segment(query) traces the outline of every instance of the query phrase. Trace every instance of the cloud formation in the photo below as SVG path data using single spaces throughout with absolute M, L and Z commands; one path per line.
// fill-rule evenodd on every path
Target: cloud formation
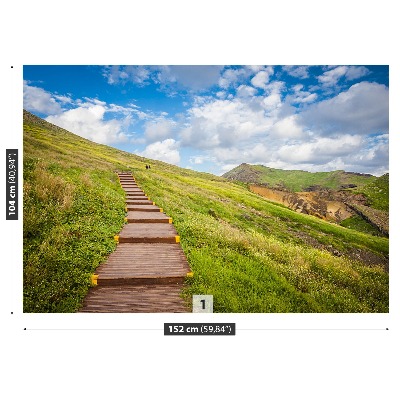
M 36 112 L 44 114 L 55 114 L 61 112 L 62 109 L 56 98 L 50 93 L 41 88 L 29 85 L 28 82 L 24 81 L 23 103 L 25 109 L 32 112 Z
M 276 168 L 324 171 L 335 169 L 379 174 L 388 171 L 389 94 L 388 81 L 384 79 L 388 69 L 369 66 L 202 66 L 112 66 L 95 68 L 102 82 L 101 99 L 84 89 L 81 97 L 63 93 L 46 91 L 39 83 L 24 82 L 24 107 L 31 111 L 45 114 L 47 120 L 82 136 L 100 143 L 114 145 L 130 152 L 137 145 L 137 154 L 179 165 L 202 169 L 219 174 L 243 162 L 261 164 Z
M 169 138 L 162 141 L 158 141 L 151 144 L 146 147 L 144 151 L 138 153 L 140 156 L 163 161 L 172 164 L 178 165 L 180 161 L 179 143 L 173 139 Z
M 361 77 L 366 75 L 370 72 L 366 67 L 362 66 L 339 66 L 328 70 L 318 77 L 318 81 L 325 86 L 332 86 L 336 85 L 341 78 L 348 80 L 353 80 Z
M 46 120 L 71 132 L 98 143 L 105 144 L 110 144 L 124 142 L 128 141 L 128 137 L 121 131 L 121 121 L 115 119 L 107 121 L 104 120 L 105 107 L 100 105 L 93 105 L 85 107 L 80 107 L 66 111 L 60 114 L 47 117 Z
M 389 92 L 387 87 L 381 84 L 366 82 L 361 82 L 351 86 L 349 89 L 340 93 L 336 96 L 319 102 L 312 105 L 306 110 L 300 114 L 302 124 L 322 135 L 338 134 L 338 133 L 367 135 L 379 132 L 382 133 L 387 133 L 388 129 L 388 122 Z

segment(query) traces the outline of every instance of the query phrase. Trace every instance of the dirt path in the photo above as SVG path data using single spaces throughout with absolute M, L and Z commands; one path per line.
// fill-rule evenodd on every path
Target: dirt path
M 116 238 L 118 242 L 117 248 L 106 261 L 96 269 L 97 285 L 90 289 L 79 312 L 144 312 L 148 313 L 157 312 L 190 312 L 180 296 L 184 281 L 190 270 L 188 263 L 179 242 L 179 237 L 172 223 L 172 219 L 151 201 L 139 187 L 131 174 L 119 173 L 119 180 L 126 194 L 127 223 Z

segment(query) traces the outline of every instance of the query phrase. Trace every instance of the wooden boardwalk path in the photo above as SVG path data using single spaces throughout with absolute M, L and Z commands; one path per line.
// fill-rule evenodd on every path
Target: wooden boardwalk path
M 118 242 L 117 248 L 96 271 L 97 279 L 97 285 L 90 289 L 79 312 L 112 312 L 116 313 L 129 312 L 190 312 L 180 296 L 184 281 L 190 270 L 189 266 L 180 244 L 180 239 L 172 223 L 172 219 L 153 203 L 139 187 L 131 174 L 125 173 L 118 173 L 120 183 L 126 194 L 126 223 L 120 233 L 115 237 Z

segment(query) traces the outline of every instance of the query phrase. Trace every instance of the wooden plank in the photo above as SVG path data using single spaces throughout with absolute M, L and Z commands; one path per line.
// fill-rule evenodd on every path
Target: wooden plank
M 102 287 L 98 286 L 90 289 L 82 307 L 79 312 L 92 313 L 160 313 L 166 312 L 181 313 L 190 312 L 190 305 L 186 305 L 180 295 L 181 289 L 181 285 L 171 284 L 169 285 L 128 285 L 123 287 L 109 286 Z
M 133 198 L 127 198 L 126 201 L 127 204 L 137 204 L 134 202 L 139 201 L 149 201 L 149 198 L 145 196 L 136 196 Z
M 152 205 L 131 205 L 127 206 L 129 212 L 130 211 L 135 211 L 152 212 L 161 212 L 161 210 L 160 208 L 156 206 L 151 204 Z
M 129 223 L 124 226 L 119 235 L 119 242 L 116 249 L 100 267 L 96 270 L 98 286 L 91 288 L 85 300 L 80 312 L 190 312 L 180 295 L 185 279 L 191 270 L 179 242 L 179 238 L 170 218 L 161 211 L 144 193 L 137 184 L 130 173 L 119 174 L 120 183 L 126 194 L 127 214 L 127 219 Z
M 132 243 L 177 243 L 179 237 L 175 227 L 171 224 L 138 223 L 133 224 L 126 224 L 123 228 L 119 235 L 119 243 L 125 243 L 127 242 Z
M 153 205 L 153 202 L 149 200 L 143 200 L 129 199 L 129 204 L 127 204 L 128 210 L 130 205 Z
M 127 216 L 127 221 L 130 223 L 146 222 L 149 223 L 171 223 L 172 221 L 170 217 L 163 213 L 151 213 L 140 211 L 128 211 Z
M 182 249 L 179 244 L 142 243 L 119 243 L 116 249 L 103 264 L 98 267 L 96 271 L 98 285 L 109 284 L 115 284 L 132 283 L 136 282 L 140 284 L 153 278 L 155 283 L 176 281 L 183 282 L 190 268 Z
M 139 196 L 143 196 L 146 194 L 142 191 L 138 191 L 136 192 L 130 191 L 126 191 L 127 195 L 131 196 L 130 197 Z

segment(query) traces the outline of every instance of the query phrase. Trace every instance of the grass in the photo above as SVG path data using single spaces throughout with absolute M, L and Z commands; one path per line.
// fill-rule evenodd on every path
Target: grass
M 385 174 L 380 177 L 375 179 L 375 180 L 364 187 L 361 192 L 366 196 L 369 202 L 369 206 L 376 209 L 383 211 L 389 212 L 389 174 Z
M 194 275 L 187 283 L 183 295 L 187 300 L 193 294 L 214 294 L 214 312 L 388 312 L 388 274 L 383 267 L 388 254 L 388 239 L 338 226 L 269 202 L 248 190 L 244 185 L 234 183 L 220 177 L 179 168 L 162 162 L 146 159 L 80 138 L 32 116 L 26 112 L 24 119 L 24 312 L 73 312 L 78 309 L 90 285 L 90 275 L 115 246 L 112 238 L 120 229 L 123 223 L 124 197 L 113 170 L 132 171 L 141 188 L 172 218 Z M 349 257 L 356 250 L 372 254 L 382 260 L 381 264 L 364 264 Z M 146 170 L 145 165 L 151 163 L 151 170 Z M 333 250 L 340 253 L 340 257 L 333 255 Z
M 360 232 L 366 233 L 371 235 L 382 236 L 384 235 L 375 227 L 366 221 L 362 217 L 358 215 L 355 215 L 342 221 L 340 225 L 347 228 L 356 230 Z
M 273 187 L 284 187 L 294 192 L 300 192 L 311 186 L 320 186 L 331 189 L 338 190 L 343 185 L 353 184 L 362 187 L 375 181 L 375 177 L 366 175 L 350 174 L 343 171 L 321 172 L 317 172 L 313 173 L 299 170 L 284 170 L 271 168 L 261 165 L 256 165 L 242 164 L 223 175 L 227 178 L 235 180 L 238 174 L 243 174 L 242 178 L 248 176 L 251 183 L 260 184 L 266 184 Z
M 195 274 L 191 284 L 186 290 L 187 297 L 193 294 L 213 294 L 215 311 L 225 312 L 385 312 L 387 305 L 387 292 L 388 276 L 381 266 L 366 266 L 344 257 L 336 257 L 324 250 L 319 250 L 302 242 L 295 233 L 306 229 L 308 235 L 321 244 L 334 247 L 342 252 L 350 251 L 357 248 L 384 255 L 388 253 L 388 240 L 351 230 L 274 205 L 228 182 L 211 183 L 200 178 L 176 176 L 170 177 L 163 171 L 142 172 L 138 170 L 133 173 L 147 193 L 152 193 L 152 199 L 174 218 L 174 223 L 181 237 L 182 245 Z M 370 297 L 369 293 L 372 288 L 378 292 L 379 301 Z
M 115 247 L 113 236 L 122 226 L 124 214 L 123 210 L 124 204 L 121 191 L 113 173 L 98 174 L 78 168 L 66 168 L 61 164 L 51 163 L 28 157 L 24 164 L 24 221 L 23 225 L 24 249 L 24 312 L 68 312 L 78 308 L 88 289 L 91 275 L 95 269 Z

